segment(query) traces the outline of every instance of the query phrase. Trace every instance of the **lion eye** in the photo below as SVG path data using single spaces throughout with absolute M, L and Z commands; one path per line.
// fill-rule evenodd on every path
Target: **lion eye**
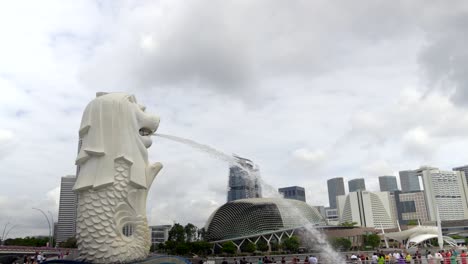
M 128 100 L 132 103 L 136 103 L 136 99 L 134 95 L 132 95 L 128 97 Z

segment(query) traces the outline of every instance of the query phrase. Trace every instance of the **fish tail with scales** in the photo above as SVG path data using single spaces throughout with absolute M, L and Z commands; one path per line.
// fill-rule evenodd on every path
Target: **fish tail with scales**
M 77 240 L 79 247 L 80 259 L 85 260 L 91 260 L 95 263 L 120 263 L 145 258 L 150 248 L 151 244 L 150 232 L 148 228 L 146 216 L 137 214 L 135 209 L 127 197 L 137 190 L 129 184 L 130 163 L 124 159 L 117 159 L 115 162 L 115 181 L 110 185 L 96 190 L 92 189 L 80 193 L 77 216 Z

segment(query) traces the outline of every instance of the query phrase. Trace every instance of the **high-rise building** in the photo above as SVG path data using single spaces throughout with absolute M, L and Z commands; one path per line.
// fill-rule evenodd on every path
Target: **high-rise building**
M 421 175 L 424 189 L 429 221 L 437 221 L 437 209 L 441 220 L 455 220 L 468 219 L 468 207 L 467 198 L 468 188 L 466 178 L 462 171 L 442 171 L 436 168 L 424 167 L 416 171 Z
M 167 241 L 169 237 L 169 230 L 173 227 L 170 225 L 156 225 L 154 226 L 150 226 L 151 237 L 151 241 L 153 246 L 157 246 L 158 244 L 163 243 Z
M 337 196 L 339 222 L 342 223 L 348 222 L 349 223 L 355 222 L 359 226 L 365 227 L 386 228 L 391 228 L 395 227 L 394 219 L 393 219 L 389 192 L 380 192 L 357 191 L 351 192 L 347 195 Z
M 429 221 L 428 215 L 428 211 L 426 205 L 425 199 L 425 195 L 424 191 L 416 191 L 408 192 L 394 191 L 392 195 L 394 199 L 396 210 L 396 219 L 402 224 L 406 225 L 410 221 L 418 221 L 422 223 Z
M 468 165 L 464 165 L 466 166 L 462 166 L 458 167 L 452 169 L 455 171 L 465 172 L 464 173 L 464 175 L 467 182 L 468 182 Z
M 292 187 L 288 187 L 280 188 L 278 189 L 279 193 L 283 194 L 284 198 L 291 199 L 299 200 L 305 202 L 306 202 L 305 191 L 306 190 L 302 187 L 296 186 L 290 186 Z
M 401 171 L 399 172 L 401 191 L 404 192 L 419 191 L 421 190 L 419 182 L 418 174 L 416 171 L 412 170 L 404 170 L 406 171 Z
M 229 182 L 229 187 L 227 200 L 228 202 L 240 199 L 253 198 L 261 198 L 262 196 L 261 188 L 259 180 L 259 170 L 258 166 L 248 159 L 237 156 L 233 156 L 237 160 L 237 164 L 230 167 Z
M 336 197 L 340 195 L 345 195 L 344 182 L 343 178 L 339 177 L 337 178 L 333 178 L 328 180 L 327 183 L 328 191 L 329 203 L 329 207 L 336 210 L 337 206 Z
M 75 236 L 76 225 L 77 203 L 77 194 L 72 190 L 74 185 L 76 181 L 76 177 L 72 175 L 61 177 L 60 197 L 58 217 L 57 230 L 57 235 L 56 239 L 58 243 L 66 241 L 67 239 Z
M 365 183 L 365 182 L 364 178 L 356 178 L 358 179 L 353 179 L 349 181 L 348 182 L 349 192 L 364 191 L 366 190 Z
M 396 191 L 398 190 L 396 176 L 381 176 L 380 175 L 379 180 L 380 191 L 385 192 L 391 192 Z

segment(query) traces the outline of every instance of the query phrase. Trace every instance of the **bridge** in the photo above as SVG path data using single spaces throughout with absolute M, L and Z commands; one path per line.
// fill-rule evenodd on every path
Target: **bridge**
M 61 253 L 64 255 L 73 254 L 75 253 L 77 249 L 65 248 L 43 247 L 39 247 L 17 246 L 0 246 L 0 255 L 33 255 L 37 252 L 41 252 L 45 255 L 60 255 Z

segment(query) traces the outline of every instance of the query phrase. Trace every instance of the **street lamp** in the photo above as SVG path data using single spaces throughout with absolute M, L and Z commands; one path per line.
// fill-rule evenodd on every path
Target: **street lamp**
M 2 242 L 5 241 L 8 236 L 10 231 L 18 225 L 14 225 L 10 227 L 6 232 L 6 233 L 2 238 Z
M 55 224 L 53 214 L 49 211 L 48 210 L 49 216 L 50 216 L 52 221 L 51 220 L 52 225 L 50 226 L 52 226 L 51 230 L 52 236 L 54 238 L 55 234 Z M 49 245 L 52 247 L 54 247 L 54 245 Z M 53 239 L 51 240 L 54 242 L 55 242 L 54 239 Z
M 48 217 L 43 210 L 39 209 L 40 208 L 35 208 L 33 207 L 32 209 L 40 211 L 44 216 L 46 219 L 48 223 L 49 231 L 49 245 L 50 247 L 52 243 L 51 239 L 52 241 L 51 234 L 51 225 Z
M 7 231 L 7 228 L 10 223 L 10 221 L 8 221 L 4 226 L 2 234 L 0 238 L 0 245 L 3 245 L 4 243 L 4 241 L 6 237 L 5 235 Z

